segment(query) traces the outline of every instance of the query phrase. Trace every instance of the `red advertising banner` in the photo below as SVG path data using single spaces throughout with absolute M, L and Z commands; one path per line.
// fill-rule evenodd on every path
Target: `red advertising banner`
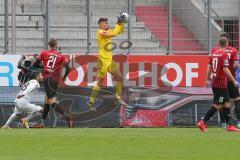
M 124 86 L 183 86 L 196 87 L 203 86 L 205 80 L 206 72 L 208 61 L 208 56 L 160 56 L 142 55 L 144 56 L 136 55 L 132 55 L 126 56 L 122 55 L 118 55 L 113 57 L 114 60 L 119 63 L 120 69 L 123 75 L 124 82 Z M 70 62 L 72 70 L 65 83 L 65 85 L 72 86 L 93 86 L 96 78 L 97 68 L 97 56 L 88 55 L 78 56 L 72 55 L 74 56 L 70 56 Z M 113 86 L 115 81 L 111 79 L 111 75 L 109 73 L 104 80 L 104 86 Z

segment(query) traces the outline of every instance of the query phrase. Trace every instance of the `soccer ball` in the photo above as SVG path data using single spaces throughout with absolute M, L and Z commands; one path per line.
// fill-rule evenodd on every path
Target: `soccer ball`
M 127 23 L 129 21 L 129 17 L 130 18 L 128 13 L 121 13 L 121 17 L 122 17 L 124 21 L 122 22 Z

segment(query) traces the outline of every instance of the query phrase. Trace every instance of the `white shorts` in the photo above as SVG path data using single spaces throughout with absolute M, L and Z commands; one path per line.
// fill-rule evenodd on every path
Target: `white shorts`
M 20 103 L 16 102 L 15 104 L 14 113 L 18 114 L 22 114 L 25 113 L 30 114 L 34 112 L 40 112 L 42 108 L 43 107 L 34 104 L 28 103 Z

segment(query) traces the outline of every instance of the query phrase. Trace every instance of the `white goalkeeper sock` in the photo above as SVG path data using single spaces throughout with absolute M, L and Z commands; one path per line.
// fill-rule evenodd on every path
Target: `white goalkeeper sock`
M 5 126 L 10 126 L 10 125 L 17 117 L 16 113 L 13 113 L 9 118 L 6 123 Z

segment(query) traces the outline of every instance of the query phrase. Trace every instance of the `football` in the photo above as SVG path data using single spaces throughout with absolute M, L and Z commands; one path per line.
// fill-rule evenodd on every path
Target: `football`
M 124 23 L 128 23 L 129 19 L 129 14 L 127 13 L 121 13 L 122 18 L 123 16 Z

